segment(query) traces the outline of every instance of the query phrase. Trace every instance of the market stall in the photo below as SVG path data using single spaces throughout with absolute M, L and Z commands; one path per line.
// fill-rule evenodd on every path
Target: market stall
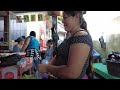
M 22 76 L 24 72 L 29 71 L 29 75 L 31 75 L 31 73 L 33 58 L 31 57 L 24 57 L 26 56 L 22 54 L 22 58 L 14 65 L 10 66 L 0 67 L 0 79 L 20 79 Z M 6 56 L 5 55 L 9 56 L 10 55 L 14 53 L 0 53 L 0 57 L 2 55 Z

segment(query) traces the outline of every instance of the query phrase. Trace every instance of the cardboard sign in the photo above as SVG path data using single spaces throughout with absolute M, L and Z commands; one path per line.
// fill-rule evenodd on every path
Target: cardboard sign
M 18 71 L 17 67 L 13 66 L 8 67 L 0 68 L 0 79 L 18 79 Z

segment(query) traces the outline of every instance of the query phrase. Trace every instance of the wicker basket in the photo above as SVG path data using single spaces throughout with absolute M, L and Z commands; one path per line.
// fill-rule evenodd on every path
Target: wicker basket
M 120 77 L 120 61 L 119 63 L 117 62 L 111 62 L 110 60 L 106 60 L 108 73 L 111 75 L 118 77 Z

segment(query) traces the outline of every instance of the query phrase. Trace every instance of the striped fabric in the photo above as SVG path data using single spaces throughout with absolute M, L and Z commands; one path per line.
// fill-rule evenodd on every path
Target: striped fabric
M 33 49 L 29 49 L 27 50 L 26 51 L 26 57 L 33 57 L 34 60 L 41 60 L 41 58 L 39 50 Z

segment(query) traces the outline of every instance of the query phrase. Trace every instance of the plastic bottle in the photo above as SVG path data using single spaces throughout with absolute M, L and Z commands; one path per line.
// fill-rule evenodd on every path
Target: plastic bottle
M 18 65 L 20 68 L 21 61 L 18 61 L 17 63 L 17 67 Z
M 36 69 L 35 75 L 35 79 L 42 79 L 42 77 L 41 73 L 37 70 Z
M 22 57 L 21 62 L 21 67 L 23 68 L 25 66 L 24 63 L 24 59 Z

